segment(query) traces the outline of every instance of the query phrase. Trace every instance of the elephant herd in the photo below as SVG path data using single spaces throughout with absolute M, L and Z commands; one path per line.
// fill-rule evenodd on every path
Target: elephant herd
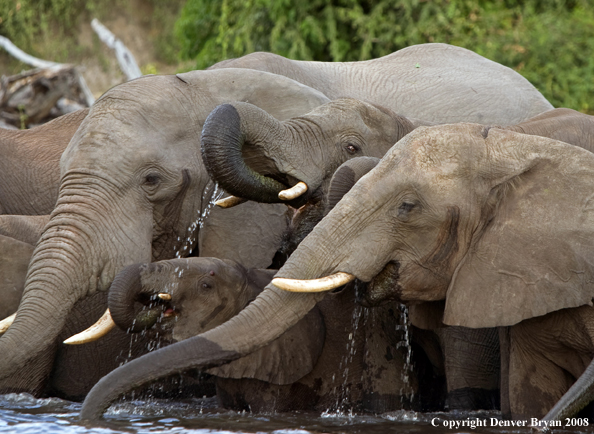
M 270 53 L 256 53 L 216 64 L 209 69 L 168 76 L 147 76 L 111 88 L 90 107 L 27 131 L 0 130 L 0 320 L 0 393 L 21 392 L 83 401 L 81 418 L 98 420 L 109 405 L 130 390 L 186 372 L 199 390 L 212 389 L 222 407 L 255 411 L 351 409 L 358 411 L 500 409 L 504 417 L 556 419 L 588 409 L 594 375 L 594 307 L 594 118 L 568 109 L 554 109 L 530 83 L 513 71 L 465 49 L 444 44 L 422 44 L 374 60 L 343 63 L 293 61 Z

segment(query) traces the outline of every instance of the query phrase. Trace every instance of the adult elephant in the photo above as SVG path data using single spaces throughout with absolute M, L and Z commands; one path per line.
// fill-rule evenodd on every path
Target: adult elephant
M 515 71 L 461 47 L 438 43 L 431 43 L 411 46 L 377 59 L 357 62 L 320 62 L 291 60 L 271 53 L 257 52 L 236 59 L 226 60 L 209 67 L 215 69 L 232 67 L 262 70 L 286 76 L 321 91 L 330 98 L 349 97 L 365 100 L 387 107 L 402 115 L 437 123 L 474 122 L 485 124 L 512 125 L 554 108 L 528 81 Z
M 506 336 L 502 352 L 502 407 L 504 414 L 519 418 L 543 416 L 584 370 L 594 352 L 594 310 L 589 305 L 594 293 L 591 282 L 594 277 L 591 196 L 591 186 L 594 181 L 594 155 L 583 149 L 550 139 L 471 124 L 460 124 L 418 128 L 393 147 L 376 168 L 363 177 L 313 230 L 257 299 L 232 319 L 217 328 L 145 356 L 115 370 L 96 384 L 84 402 L 81 413 L 83 419 L 96 419 L 113 399 L 133 387 L 176 370 L 191 367 L 210 367 L 242 357 L 269 342 L 297 322 L 333 289 L 355 278 L 370 283 L 371 297 L 375 288 L 391 288 L 402 301 L 445 301 L 444 324 L 474 328 L 502 327 Z M 152 360 L 169 361 L 148 368 Z
M 215 377 L 219 404 L 226 408 L 259 412 L 307 410 L 349 410 L 382 412 L 411 407 L 413 395 L 415 408 L 419 405 L 417 381 L 407 349 L 405 331 L 394 326 L 399 320 L 398 303 L 374 309 L 359 308 L 354 301 L 355 293 L 352 285 L 338 293 L 334 293 L 278 338 L 258 351 L 223 366 L 206 370 Z M 256 297 L 271 280 L 276 270 L 247 269 L 234 261 L 200 257 L 169 260 L 129 266 L 116 276 L 109 292 L 109 306 L 113 319 L 121 329 L 144 333 L 158 339 L 161 345 L 181 341 L 218 326 L 237 314 Z M 432 383 L 432 391 L 435 395 L 440 386 Z
M 61 155 L 83 119 L 87 116 L 89 109 L 83 109 L 64 115 L 38 127 L 26 130 L 12 130 L 0 128 L 0 196 L 0 214 L 27 215 L 48 215 L 53 209 L 57 198 L 60 177 L 59 162 Z
M 105 93 L 93 106 L 77 130 L 60 160 L 61 178 L 58 200 L 31 260 L 23 297 L 13 324 L 0 339 L 0 391 L 36 391 L 49 375 L 52 365 L 48 357 L 76 304 L 97 293 L 105 293 L 116 273 L 128 264 L 187 255 L 197 244 L 201 255 L 227 257 L 238 260 L 248 266 L 268 266 L 285 225 L 284 207 L 273 211 L 260 208 L 255 204 L 237 212 L 234 225 L 230 227 L 228 213 L 220 222 L 212 212 L 206 221 L 208 228 L 201 228 L 217 190 L 204 169 L 199 150 L 199 135 L 205 118 L 214 107 L 226 101 L 249 100 L 281 118 L 293 117 L 329 100 L 321 93 L 284 77 L 258 71 L 230 69 L 222 71 L 197 71 L 171 76 L 147 76 L 118 86 Z M 98 318 L 102 312 L 87 310 L 87 317 Z M 216 237 L 230 235 L 223 246 Z M 235 244 L 243 245 L 245 250 L 237 251 Z
M 347 279 L 356 277 L 371 282 L 366 297 L 376 300 L 396 297 L 408 301 L 445 300 L 443 323 L 474 328 L 502 327 L 502 412 L 515 418 L 542 417 L 585 369 L 594 351 L 594 310 L 589 305 L 594 290 L 589 282 L 594 271 L 590 257 L 594 249 L 591 240 L 592 217 L 589 210 L 590 186 L 594 178 L 594 156 L 582 149 L 548 139 L 470 124 L 419 129 L 395 146 L 373 171 L 359 181 L 327 217 L 314 229 L 279 273 L 277 285 L 287 289 L 315 287 L 315 278 L 337 272 Z M 557 212 L 566 215 L 563 225 L 559 226 Z M 373 243 L 375 255 L 363 255 Z M 316 254 L 318 248 L 326 252 L 325 258 Z M 354 218 L 353 207 L 359 210 Z

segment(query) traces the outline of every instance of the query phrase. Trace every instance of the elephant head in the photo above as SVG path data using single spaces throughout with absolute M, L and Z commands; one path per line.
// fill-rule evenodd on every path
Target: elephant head
M 414 129 L 416 124 L 380 106 L 349 98 L 342 98 L 319 107 L 306 115 L 281 122 L 274 119 L 262 110 L 252 105 L 243 103 L 226 104 L 218 107 L 209 115 L 202 133 L 202 151 L 207 169 L 213 178 L 227 191 L 235 196 L 260 202 L 274 203 L 283 202 L 298 208 L 312 198 L 320 200 L 326 192 L 331 175 L 346 160 L 360 156 L 381 157 L 394 143 Z
M 134 332 L 151 329 L 158 322 L 159 336 L 171 342 L 180 341 L 218 326 L 239 312 L 261 292 L 264 287 L 272 278 L 276 270 L 265 270 L 247 269 L 235 261 L 199 257 L 166 260 L 150 263 L 129 265 L 118 274 L 110 287 L 108 304 L 113 320 L 120 328 Z
M 444 323 L 469 327 L 496 327 L 516 324 L 524 319 L 561 309 L 588 304 L 594 292 L 587 282 L 594 271 L 590 258 L 594 245 L 591 241 L 590 185 L 594 170 L 593 156 L 585 150 L 549 139 L 470 124 L 459 124 L 418 129 L 392 148 L 376 167 L 356 184 L 303 242 L 277 276 L 311 280 L 336 273 L 372 283 L 376 279 L 391 281 L 391 291 L 367 294 L 373 299 L 394 298 L 406 301 L 446 300 Z M 315 286 L 315 282 L 274 280 L 275 284 L 286 289 L 296 286 Z
M 198 232 L 216 189 L 205 170 L 200 156 L 199 139 L 203 123 L 212 109 L 223 102 L 248 99 L 282 119 L 309 112 L 312 108 L 329 100 L 318 92 L 290 80 L 267 73 L 232 69 L 226 71 L 197 71 L 171 76 L 148 76 L 117 86 L 106 93 L 95 103 L 70 142 L 61 159 L 61 181 L 58 200 L 31 259 L 24 294 L 14 323 L 0 339 L 0 351 L 5 355 L 0 362 L 0 390 L 36 391 L 26 367 L 44 357 L 50 347 L 56 344 L 56 338 L 76 302 L 98 291 L 107 291 L 117 272 L 131 264 L 186 255 L 205 234 Z M 51 367 L 49 362 L 36 370 L 42 379 Z

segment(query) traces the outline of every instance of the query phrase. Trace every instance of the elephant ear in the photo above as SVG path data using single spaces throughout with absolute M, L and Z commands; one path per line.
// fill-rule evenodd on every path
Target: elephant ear
M 224 378 L 250 378 L 281 385 L 293 383 L 312 371 L 321 353 L 324 344 L 325 328 L 322 316 L 318 309 L 314 308 L 302 319 L 278 338 L 266 346 L 246 356 L 219 367 L 209 369 L 207 373 Z
M 487 160 L 482 178 L 490 189 L 481 217 L 482 227 L 475 231 L 468 251 L 455 271 L 446 296 L 444 323 L 475 328 L 513 325 L 525 319 L 543 315 L 556 310 L 591 304 L 594 293 L 594 155 L 582 149 L 549 139 L 494 129 L 484 132 Z

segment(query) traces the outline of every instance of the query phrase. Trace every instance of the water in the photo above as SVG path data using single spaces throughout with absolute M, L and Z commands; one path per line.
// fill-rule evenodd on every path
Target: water
M 152 399 L 145 401 L 122 402 L 111 406 L 101 423 L 90 425 L 81 423 L 78 419 L 80 404 L 54 398 L 46 399 L 35 399 L 26 394 L 0 395 L 0 433 L 23 434 L 51 433 L 60 434 L 90 433 L 95 434 L 130 433 L 174 433 L 179 432 L 196 434 L 209 433 L 245 433 L 302 434 L 313 433 L 433 434 L 469 432 L 490 433 L 516 433 L 527 434 L 531 432 L 529 428 L 512 428 L 492 427 L 493 420 L 498 423 L 500 416 L 498 412 L 417 413 L 410 411 L 401 411 L 375 415 L 330 415 L 324 416 L 314 413 L 254 414 L 229 411 L 217 408 L 215 398 L 174 401 Z M 457 420 L 468 424 L 477 419 L 486 423 L 486 427 L 450 429 L 443 426 L 444 422 Z M 572 430 L 563 429 L 554 431 L 561 433 L 584 432 L 583 428 Z

